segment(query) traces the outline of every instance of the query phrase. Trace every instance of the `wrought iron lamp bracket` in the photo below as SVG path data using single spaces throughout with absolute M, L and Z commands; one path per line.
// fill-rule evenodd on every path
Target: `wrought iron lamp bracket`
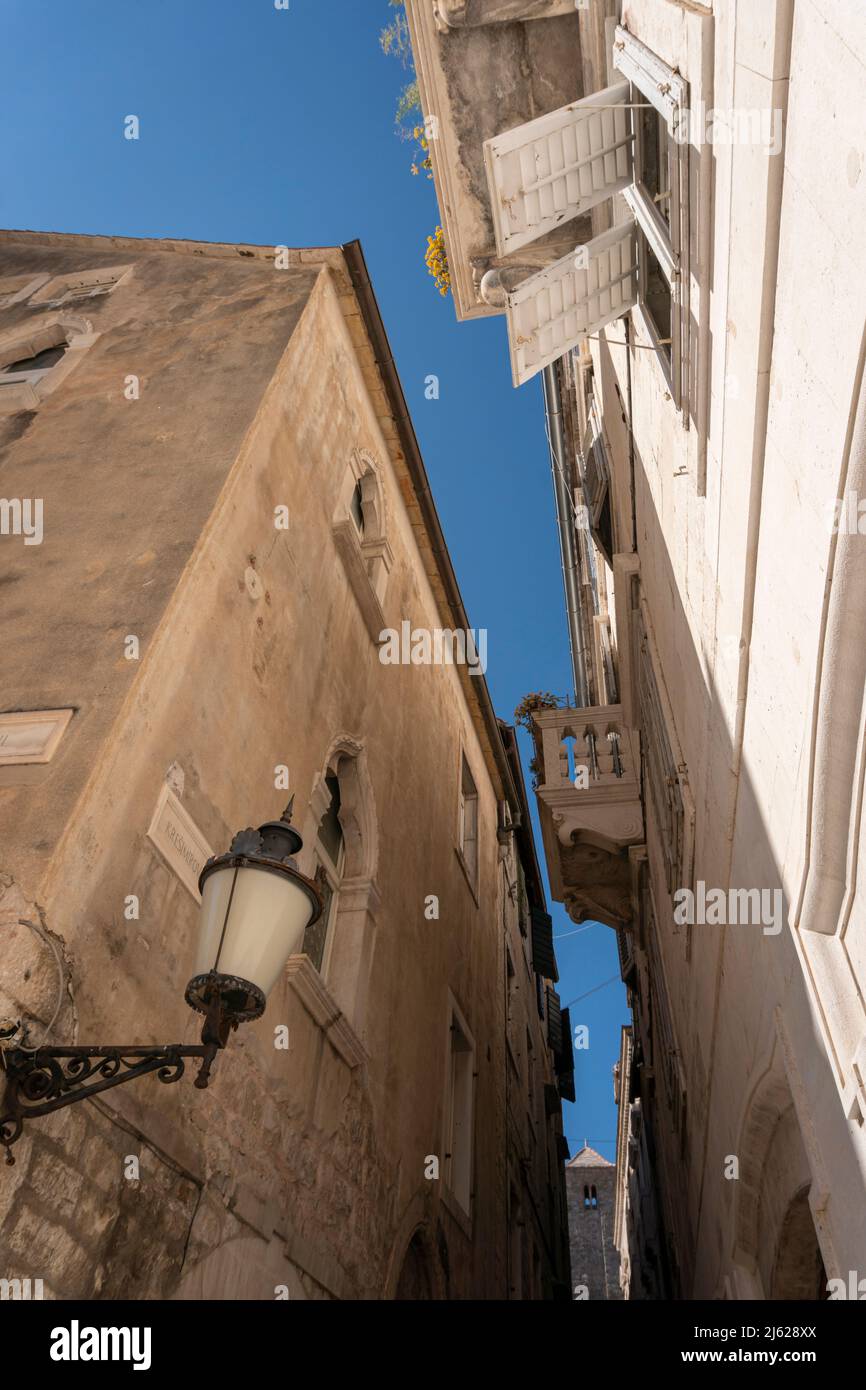
M 201 1058 L 201 1063 L 194 1084 L 199 1090 L 207 1088 L 212 1064 L 219 1050 L 225 1047 L 232 1029 L 237 1027 L 237 1021 L 225 1013 L 220 995 L 216 990 L 209 1000 L 200 1044 L 72 1046 L 49 1046 L 30 1049 L 19 1046 L 0 1051 L 0 1062 L 6 1075 L 6 1091 L 0 1119 L 0 1146 L 6 1149 L 6 1163 L 13 1166 L 12 1146 L 21 1136 L 25 1120 L 43 1116 L 155 1071 L 159 1081 L 170 1085 L 184 1076 L 186 1058 Z

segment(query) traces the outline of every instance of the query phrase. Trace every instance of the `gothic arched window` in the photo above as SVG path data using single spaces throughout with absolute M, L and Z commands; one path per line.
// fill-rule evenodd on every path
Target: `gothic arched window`
M 328 806 L 320 822 L 316 838 L 314 879 L 322 897 L 324 909 L 319 919 L 307 928 L 304 939 L 303 951 L 321 973 L 325 974 L 325 964 L 336 915 L 340 883 L 342 878 L 345 856 L 345 845 L 340 817 L 341 799 L 340 781 L 337 772 L 330 772 L 325 779 L 325 786 L 329 795 Z

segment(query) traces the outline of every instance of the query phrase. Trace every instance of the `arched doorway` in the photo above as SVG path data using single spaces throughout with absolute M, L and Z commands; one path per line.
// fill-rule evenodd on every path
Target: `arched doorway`
M 814 1300 L 827 1298 L 827 1278 L 808 1200 L 808 1188 L 804 1188 L 792 1200 L 782 1221 L 768 1297 L 779 1300 Z
M 827 1296 L 825 1268 L 810 1200 L 814 1178 L 791 1092 L 780 1058 L 776 1054 L 756 1084 L 745 1111 L 737 1150 L 740 1162 L 737 1196 L 733 1258 L 734 1282 L 738 1296 L 782 1301 L 823 1299 Z
M 394 1296 L 396 1301 L 432 1300 L 433 1296 L 425 1246 L 420 1231 L 416 1231 L 409 1243 L 403 1261 Z

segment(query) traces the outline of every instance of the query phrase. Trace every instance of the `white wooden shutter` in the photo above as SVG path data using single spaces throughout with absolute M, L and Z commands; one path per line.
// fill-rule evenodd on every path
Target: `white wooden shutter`
M 632 137 L 628 106 L 629 82 L 621 82 L 483 142 L 498 256 L 505 256 L 588 210 L 624 188 L 632 181 Z
M 674 134 L 686 103 L 687 87 L 685 80 L 642 43 L 621 26 L 617 26 L 614 37 L 613 54 L 614 66 L 633 82 L 665 119 Z
M 634 224 L 630 222 L 611 229 L 538 273 L 527 278 L 508 296 L 507 321 L 514 385 L 519 386 L 578 344 L 581 339 L 622 315 L 635 304 L 637 295 L 636 244 Z

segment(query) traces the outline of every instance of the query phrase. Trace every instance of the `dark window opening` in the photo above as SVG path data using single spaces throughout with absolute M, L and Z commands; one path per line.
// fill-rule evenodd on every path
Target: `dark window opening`
M 42 350 L 35 355 L 26 357 L 7 364 L 2 369 L 2 374 L 25 373 L 37 371 L 47 371 L 62 359 L 69 346 L 65 341 L 56 345 Z
M 672 313 L 672 297 L 671 288 L 655 255 L 644 237 L 641 237 L 644 259 L 644 303 L 657 334 L 660 348 L 669 366 L 671 362 Z
M 363 493 L 361 480 L 359 480 L 356 485 L 352 495 L 350 506 L 350 511 L 359 534 L 363 536 L 365 528 L 365 522 L 363 508 Z
M 671 191 L 672 163 L 670 156 L 669 135 L 665 120 L 653 106 L 644 106 L 640 112 L 641 156 L 642 161 L 641 174 L 642 182 L 668 228 L 671 224 Z
M 343 832 L 339 817 L 341 801 L 339 778 L 331 772 L 326 778 L 326 786 L 330 794 L 330 803 L 317 832 L 317 865 L 313 877 L 322 899 L 323 909 L 320 917 L 306 928 L 302 949 L 317 970 L 321 971 L 324 963 L 328 934 L 332 927 L 343 864 Z

